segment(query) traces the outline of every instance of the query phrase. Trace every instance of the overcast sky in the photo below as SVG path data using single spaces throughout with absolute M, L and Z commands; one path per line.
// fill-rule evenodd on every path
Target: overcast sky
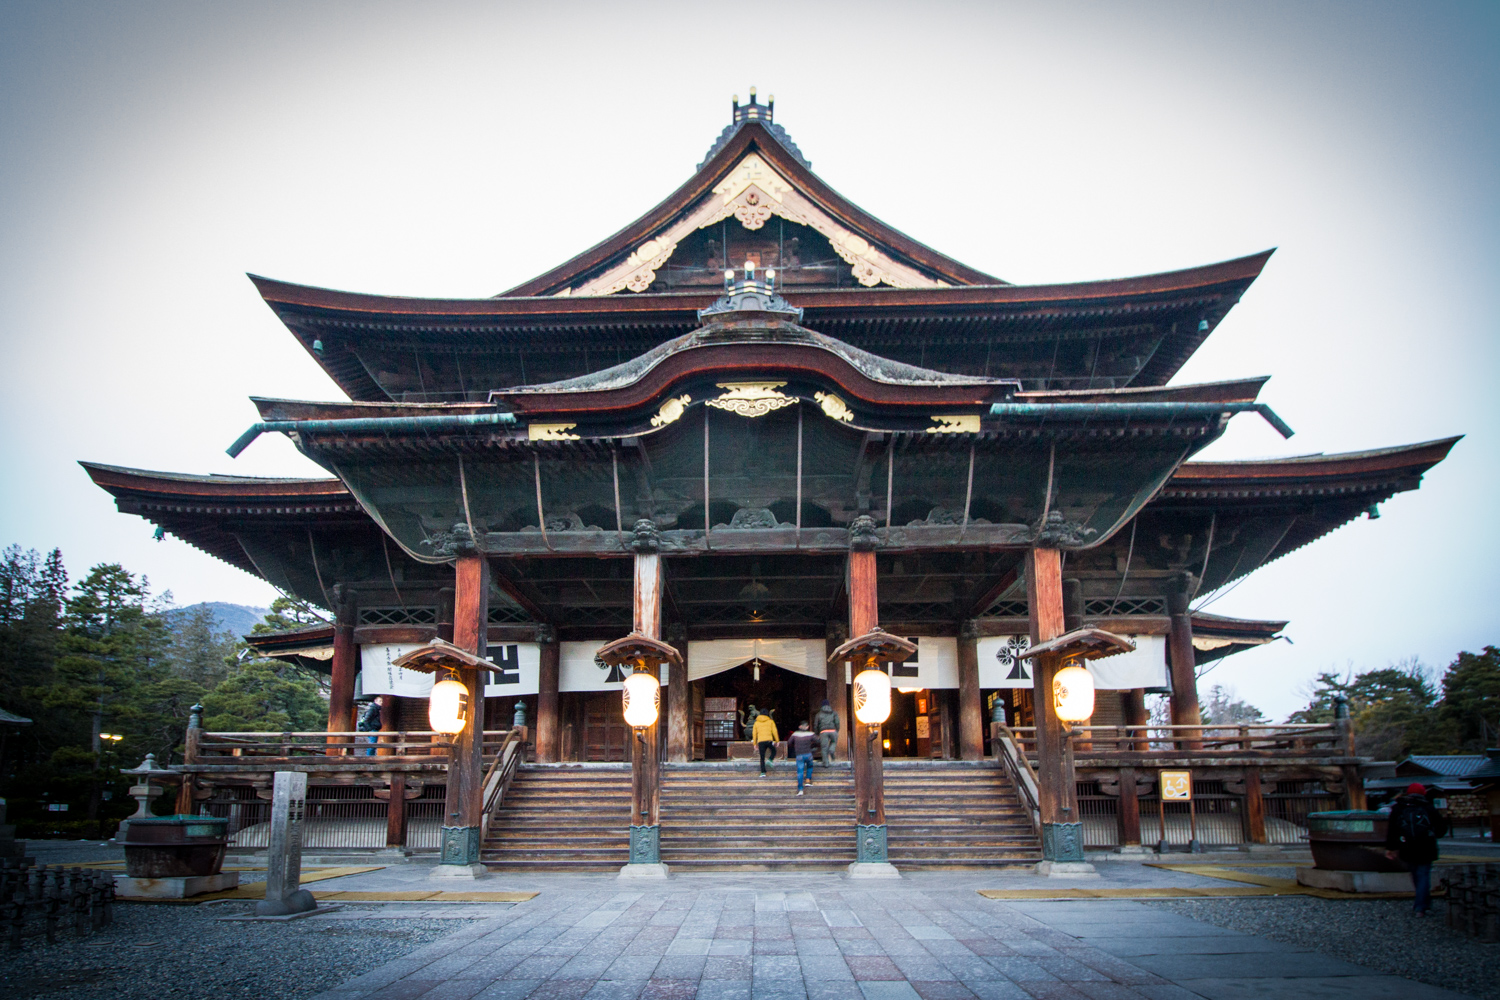
M 555 265 L 637 217 L 685 180 L 728 120 L 730 95 L 757 84 L 822 178 L 873 214 L 955 258 L 1018 283 L 1085 281 L 1194 266 L 1278 247 L 1266 271 L 1176 381 L 1273 375 L 1263 396 L 1299 433 L 1286 443 L 1255 418 L 1242 416 L 1204 458 L 1356 450 L 1468 434 L 1419 491 L 1264 569 L 1210 608 L 1221 614 L 1290 619 L 1286 642 L 1232 657 L 1210 675 L 1279 717 L 1303 703 L 1302 684 L 1320 669 L 1373 668 L 1414 654 L 1435 665 L 1500 638 L 1500 579 L 1496 297 L 1500 247 L 1500 4 L 1478 3 L 783 3 L 750 4 L 4 3 L 0 8 L 0 420 L 0 544 L 61 549 L 75 577 L 99 561 L 120 561 L 178 599 L 268 604 L 271 588 L 115 510 L 75 464 L 79 458 L 158 470 L 320 476 L 281 436 L 265 436 L 236 461 L 223 450 L 255 417 L 246 397 L 342 398 L 256 295 L 244 272 L 365 293 L 468 297 L 490 296 Z

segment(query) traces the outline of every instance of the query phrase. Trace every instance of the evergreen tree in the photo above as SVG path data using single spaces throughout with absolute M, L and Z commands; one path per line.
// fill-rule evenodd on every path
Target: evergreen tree
M 1259 709 L 1247 702 L 1237 698 L 1234 688 L 1214 684 L 1200 706 L 1200 715 L 1202 723 L 1206 725 L 1221 725 L 1258 724 L 1266 721 L 1266 717 Z
M 1488 644 L 1480 654 L 1461 652 L 1442 678 L 1443 697 L 1437 713 L 1455 752 L 1477 753 L 1500 744 L 1500 648 Z
M 319 684 L 311 671 L 285 662 L 248 656 L 232 670 L 230 676 L 204 697 L 204 727 L 211 730 L 237 732 L 318 731 L 326 726 L 327 702 L 320 694 Z
M 211 607 L 200 605 L 186 610 L 167 612 L 166 616 L 170 629 L 170 640 L 167 652 L 169 670 L 179 678 L 199 685 L 207 691 L 226 678 L 235 659 L 238 641 L 233 632 L 220 629 Z

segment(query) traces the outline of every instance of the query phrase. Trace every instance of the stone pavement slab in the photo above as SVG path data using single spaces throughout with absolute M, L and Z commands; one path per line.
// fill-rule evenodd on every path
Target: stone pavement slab
M 1016 901 L 983 899 L 975 890 L 1032 878 L 980 872 L 910 873 L 900 882 L 872 886 L 830 874 L 741 874 L 675 876 L 660 884 L 621 892 L 618 880 L 603 875 L 511 875 L 480 880 L 475 889 L 539 892 L 539 896 L 518 904 L 446 904 L 484 917 L 462 930 L 323 995 L 326 1000 L 699 1000 L 1081 1000 L 1236 1000 L 1265 997 L 1333 998 L 1435 1000 L 1458 995 L 1386 976 L 1300 948 L 1230 931 L 1124 899 Z M 354 891 L 384 891 L 420 883 L 420 865 L 331 880 Z M 1145 887 L 1196 877 L 1137 865 L 1109 877 Z M 435 908 L 423 902 L 398 905 L 410 913 Z

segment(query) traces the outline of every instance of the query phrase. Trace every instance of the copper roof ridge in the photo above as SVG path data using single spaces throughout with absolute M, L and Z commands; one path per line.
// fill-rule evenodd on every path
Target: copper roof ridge
M 1184 470 L 1198 471 L 1225 470 L 1236 467 L 1278 465 L 1289 466 L 1327 462 L 1347 462 L 1409 454 L 1445 446 L 1449 449 L 1465 436 L 1456 435 L 1450 437 L 1409 444 L 1357 451 L 1333 453 L 1317 453 L 1279 458 L 1186 461 L 1180 466 L 1174 478 Z
M 78 460 L 78 464 L 91 473 L 96 471 L 118 475 L 172 482 L 196 483 L 263 485 L 324 485 L 338 483 L 342 489 L 342 482 L 335 477 L 277 477 L 239 476 L 219 473 L 199 474 L 151 470 Z

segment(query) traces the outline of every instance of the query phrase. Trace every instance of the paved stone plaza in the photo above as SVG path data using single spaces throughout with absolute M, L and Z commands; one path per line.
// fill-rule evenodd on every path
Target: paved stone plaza
M 976 890 L 1059 887 L 1059 880 L 978 872 L 909 873 L 899 882 L 852 881 L 836 875 L 725 874 L 680 876 L 646 886 L 601 875 L 489 877 L 474 889 L 539 891 L 534 899 L 504 909 L 484 903 L 484 919 L 321 995 L 326 1000 L 469 1000 L 1002 1000 L 1031 998 L 1093 1000 L 1272 997 L 1434 1000 L 1460 994 L 1362 968 L 1303 948 L 1222 929 L 1133 899 L 990 900 Z M 1133 864 L 1107 864 L 1091 888 L 1224 886 L 1224 882 Z M 426 867 L 410 866 L 322 882 L 320 890 L 414 890 L 426 885 Z

